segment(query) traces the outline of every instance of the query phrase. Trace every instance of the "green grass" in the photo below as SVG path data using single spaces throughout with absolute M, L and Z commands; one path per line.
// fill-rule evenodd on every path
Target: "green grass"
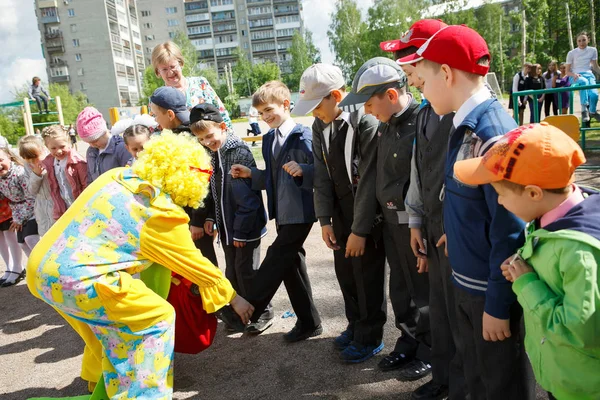
M 257 144 L 256 146 L 252 147 L 250 147 L 251 150 L 256 162 L 263 161 L 264 161 L 262 154 L 262 146 Z

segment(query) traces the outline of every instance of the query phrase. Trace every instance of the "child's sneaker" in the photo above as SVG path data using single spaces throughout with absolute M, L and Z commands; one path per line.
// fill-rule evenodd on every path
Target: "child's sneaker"
M 266 318 L 261 317 L 257 321 L 246 326 L 246 332 L 250 334 L 260 334 L 271 326 L 272 326 L 273 322 L 273 318 Z
M 358 363 L 363 362 L 369 359 L 381 351 L 384 347 L 383 342 L 378 345 L 368 345 L 366 346 L 356 342 L 352 342 L 349 346 L 344 349 L 340 354 L 340 359 L 345 362 L 350 363 Z
M 333 342 L 336 349 L 342 351 L 348 347 L 351 343 L 353 339 L 353 333 L 351 330 L 347 329 L 346 330 L 342 332 L 339 336 L 335 338 Z
M 590 113 L 588 107 L 589 106 L 584 106 L 584 107 L 582 110 L 582 121 L 585 122 L 589 122 L 590 120 Z

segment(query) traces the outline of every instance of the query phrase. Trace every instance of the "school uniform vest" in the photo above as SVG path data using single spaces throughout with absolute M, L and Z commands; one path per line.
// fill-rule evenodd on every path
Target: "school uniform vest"
M 334 185 L 335 197 L 335 203 L 341 208 L 345 218 L 352 222 L 353 218 L 354 190 L 355 186 L 350 180 L 347 169 L 345 152 L 346 140 L 348 129 L 348 125 L 345 121 L 342 127 L 337 132 L 333 132 L 330 137 L 329 152 L 327 159 L 331 179 Z M 352 176 L 356 176 L 357 171 L 353 171 Z
M 420 113 L 418 119 L 418 124 L 419 128 L 416 137 L 416 162 L 421 188 L 426 225 L 442 227 L 443 221 L 443 207 L 440 198 L 440 194 L 444 180 L 444 174 L 449 134 L 452 127 L 454 113 L 446 115 L 441 119 L 430 107 L 426 107 Z

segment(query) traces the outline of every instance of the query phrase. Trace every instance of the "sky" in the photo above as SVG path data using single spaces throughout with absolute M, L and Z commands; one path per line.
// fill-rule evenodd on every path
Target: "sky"
M 40 36 L 34 10 L 34 0 L 0 0 L 0 49 L 2 49 L 2 56 L 0 60 L 0 104 L 13 101 L 15 88 L 19 88 L 30 82 L 32 77 L 37 75 L 41 78 L 43 83 L 47 83 L 47 77 L 44 60 L 41 49 Z M 329 42 L 327 36 L 327 30 L 330 23 L 330 14 L 334 9 L 336 0 L 303 0 L 303 10 L 305 27 L 313 32 L 313 37 L 315 44 L 321 51 L 322 61 L 332 63 L 335 59 L 329 47 Z M 373 0 L 357 0 L 364 14 L 373 3 Z

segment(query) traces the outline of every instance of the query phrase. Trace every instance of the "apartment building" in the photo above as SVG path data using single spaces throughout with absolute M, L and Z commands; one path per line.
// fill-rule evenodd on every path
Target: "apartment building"
M 164 0 L 160 1 L 154 0 L 137 0 L 138 15 L 140 20 L 140 26 L 144 48 L 144 52 L 146 65 L 150 65 L 152 49 L 156 45 L 172 39 L 178 30 L 184 33 L 187 31 L 185 19 L 184 0 Z
M 108 119 L 108 109 L 112 107 L 136 105 L 142 92 L 141 87 L 145 65 L 142 39 L 138 21 L 136 4 L 135 0 L 36 0 L 36 14 L 41 35 L 43 52 L 46 62 L 49 82 L 67 84 L 72 92 L 81 91 Z
M 234 49 L 239 48 L 244 51 L 253 63 L 260 63 L 268 60 L 278 63 L 283 72 L 289 71 L 290 56 L 288 52 L 295 30 L 303 33 L 302 0 L 185 0 L 184 6 L 187 35 L 197 49 L 200 68 L 216 68 L 221 77 L 227 63 L 235 64 Z

